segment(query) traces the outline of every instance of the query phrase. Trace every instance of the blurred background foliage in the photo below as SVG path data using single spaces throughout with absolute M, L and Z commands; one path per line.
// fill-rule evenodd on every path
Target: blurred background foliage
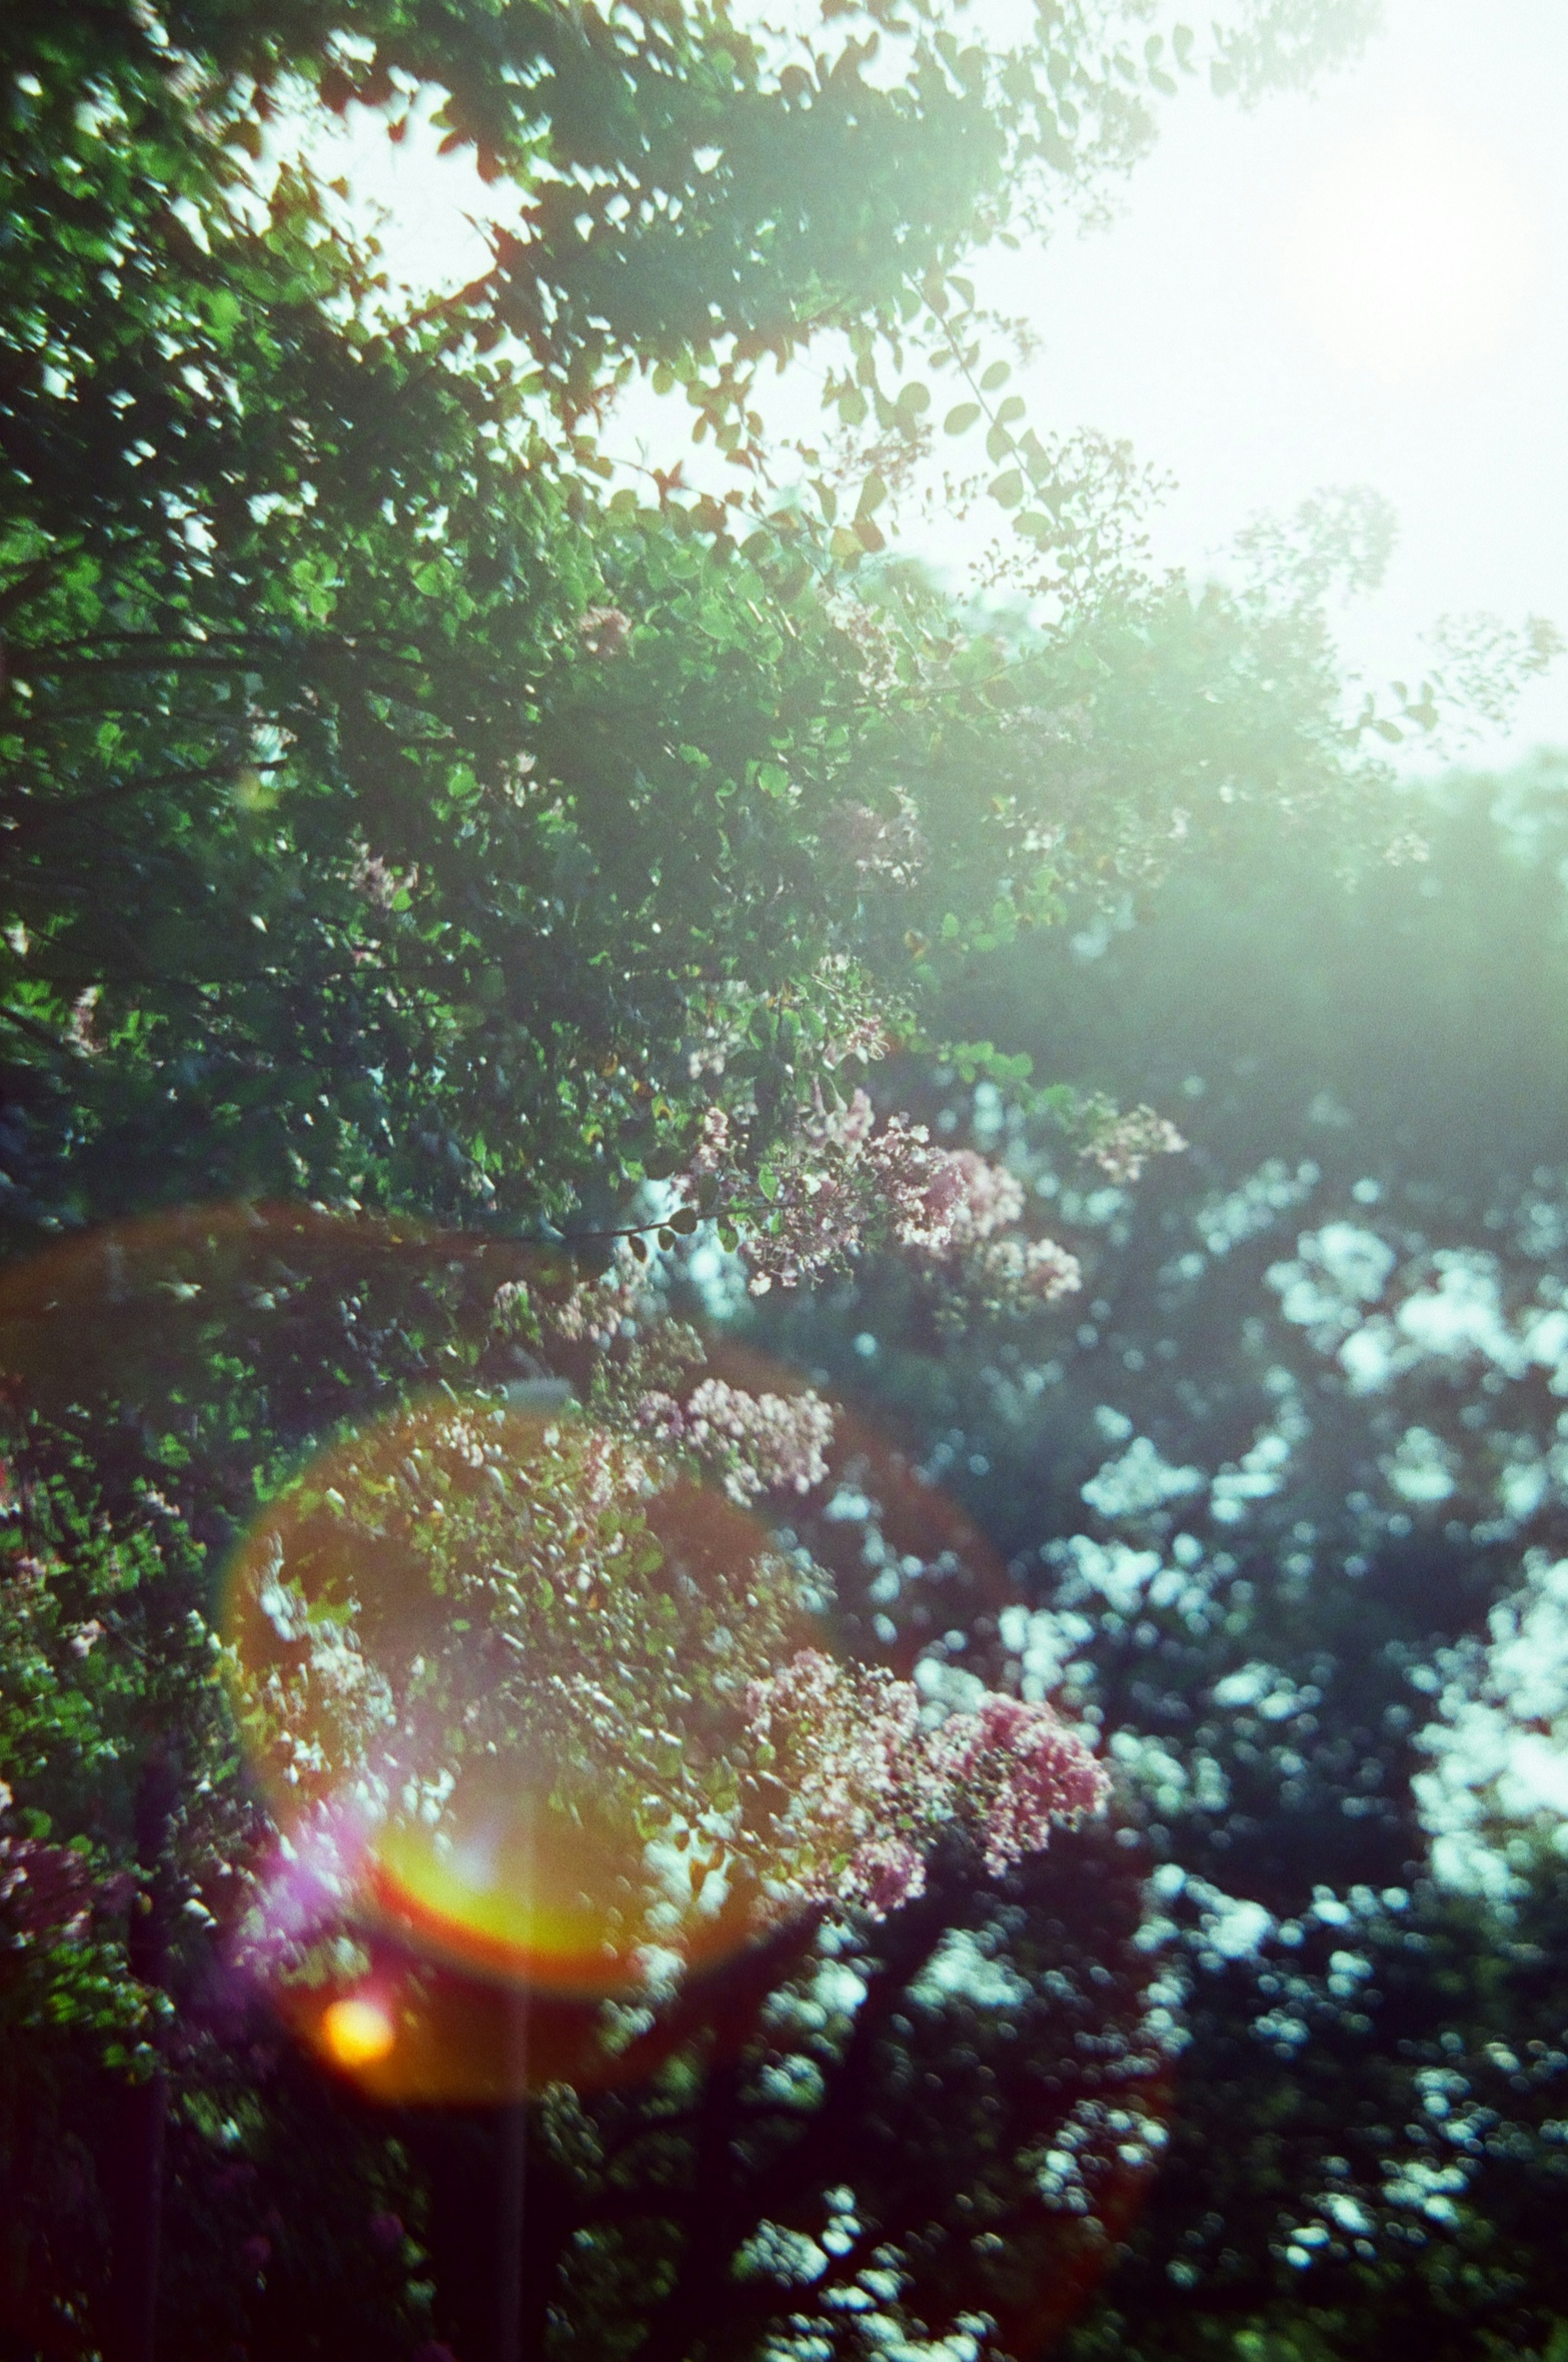
M 1560 1762 L 1568 1674 L 1556 1589 L 1563 1510 L 1558 1308 L 1567 1196 L 1559 1072 L 1565 933 L 1563 767 L 1547 756 L 1503 780 L 1456 777 L 1409 801 L 1423 856 L 1340 887 L 1309 839 L 1253 870 L 1190 868 L 1142 920 L 1087 918 L 957 990 L 954 1022 L 1037 1043 L 1101 1087 L 1180 1107 L 1192 1148 L 1129 1197 L 1038 1150 L 994 1089 L 951 1087 L 934 1120 L 1014 1148 L 1087 1267 L 1082 1309 L 1032 1343 L 991 1329 L 936 1333 L 895 1271 L 769 1324 L 774 1347 L 832 1376 L 985 1523 L 1031 1606 L 946 1634 L 952 1663 L 988 1673 L 999 1655 L 1076 1696 L 1104 1728 L 1150 1849 L 1186 2029 L 1168 2163 L 1096 2312 L 1067 2341 L 1072 2353 L 1372 2354 L 1404 2334 L 1440 2353 L 1554 2351 L 1563 2299 L 1549 2227 L 1562 2191 L 1562 1820 L 1549 1766 Z M 921 1590 L 876 1566 L 862 1643 L 898 1649 L 922 1618 Z

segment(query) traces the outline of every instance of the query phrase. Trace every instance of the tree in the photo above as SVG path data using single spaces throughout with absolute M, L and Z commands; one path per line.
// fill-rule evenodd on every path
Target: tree
M 16 1473 L 6 1605 L 17 1634 L 4 1727 L 16 1980 L 6 2153 L 14 2184 L 65 2156 L 76 2179 L 17 2214 L 9 2287 L 20 2345 L 149 2352 L 158 2291 L 152 2229 L 168 2147 L 170 2319 L 202 2349 L 339 2350 L 374 2271 L 391 2351 L 451 2315 L 469 2345 L 517 2327 L 480 2314 L 507 2278 L 471 2194 L 520 2157 L 535 2193 L 531 2338 L 684 2353 L 709 2334 L 807 2353 L 834 2323 L 1016 2337 L 1040 2267 L 1070 2291 L 1154 2150 L 1163 2051 L 1136 1947 L 1138 1900 L 1105 1831 L 988 1849 L 1017 1710 L 873 1684 L 916 1750 L 986 1734 L 968 1830 L 907 1829 L 901 1901 L 818 1882 L 811 1915 L 661 2021 L 650 2085 L 495 2122 L 388 2117 L 305 2074 L 228 1982 L 227 1938 L 263 1883 L 267 1826 L 216 1678 L 215 1569 L 308 1448 L 435 1384 L 495 1404 L 506 1387 L 572 1388 L 604 1427 L 751 1498 L 806 1467 L 824 1572 L 840 1471 L 816 1475 L 802 1398 L 730 1376 L 632 1283 L 707 1221 L 781 1291 L 883 1241 L 917 1257 L 931 1306 L 1039 1304 L 1075 1276 L 994 1164 L 930 1140 L 892 1100 L 928 1042 L 932 988 L 1054 914 L 1063 895 L 1152 882 L 1182 838 L 1230 841 L 1280 810 L 1350 815 L 1378 784 L 1340 706 L 1318 575 L 1230 593 L 1149 579 L 1135 558 L 1115 458 L 1048 445 L 976 396 L 1003 508 L 1034 488 L 1011 604 L 963 612 L 883 549 L 881 476 L 821 481 L 817 516 L 769 481 L 747 403 L 759 353 L 839 331 L 860 343 L 836 410 L 917 445 L 922 403 L 879 382 L 914 323 L 968 370 L 984 326 L 952 266 L 1052 169 L 1079 106 L 1112 164 L 1143 135 L 1115 90 L 1169 78 L 1156 39 L 1122 72 L 1112 15 L 1065 14 L 1017 55 L 963 50 L 933 18 L 885 86 L 863 45 L 778 70 L 723 19 L 412 9 L 149 13 L 109 8 L 9 18 L 3 539 L 8 1231 L 5 1330 Z M 304 167 L 263 188 L 239 163 L 274 100 L 313 86 L 328 106 L 430 73 L 482 166 L 530 175 L 530 242 L 453 302 L 403 320 Z M 613 490 L 591 420 L 623 372 L 679 374 L 756 496 Z M 1328 20 L 1275 8 L 1220 36 L 1242 80 L 1303 57 Z M 1159 1131 L 1062 1093 L 1037 1102 L 1123 1160 Z M 1007 1948 L 1021 2016 L 990 2023 L 985 1963 Z M 1019 1067 L 975 1041 L 954 1062 L 1020 1088 Z M 494 1988 L 449 1969 L 454 2007 L 495 2011 Z M 851 2137 L 864 2167 L 858 2213 L 835 2201 Z M 1032 2070 L 1010 2083 L 1005 2046 L 1023 2028 Z M 970 2189 L 947 2155 L 960 2096 Z M 821 1726 L 855 1717 L 830 1679 Z
M 963 988 L 950 1021 L 1029 1040 L 1030 1012 L 1049 1010 L 1055 1045 L 1087 1079 L 1180 1106 L 1192 1145 L 1138 1201 L 1037 1139 L 998 1091 L 952 1081 L 923 1112 L 1039 1187 L 1085 1266 L 1084 1320 L 1072 1338 L 977 1323 L 938 1330 L 898 1269 L 865 1270 L 837 1300 L 791 1308 L 768 1341 L 898 1432 L 930 1480 L 973 1504 L 1010 1565 L 1011 1599 L 990 1630 L 877 1557 L 856 1645 L 906 1650 L 1076 1705 L 1109 1733 L 1124 1808 L 1145 1833 L 1167 2003 L 1183 2022 L 1165 2173 L 1096 2308 L 1066 2342 L 1070 2354 L 1375 2353 L 1398 2334 L 1440 2353 L 1554 2350 L 1564 2303 L 1549 2224 L 1561 2189 L 1561 1862 L 1553 1805 L 1562 1727 L 1559 1445 L 1562 1117 L 1550 1083 L 1561 1016 L 1560 763 L 1503 779 L 1458 779 L 1408 804 L 1418 858 L 1367 873 L 1348 897 L 1309 841 L 1266 876 L 1187 873 L 1145 922 L 1032 947 Z M 850 1523 L 836 1561 L 849 1611 L 861 1532 Z

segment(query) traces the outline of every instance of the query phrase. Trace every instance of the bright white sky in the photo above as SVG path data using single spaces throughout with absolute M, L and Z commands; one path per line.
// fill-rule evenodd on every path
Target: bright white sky
M 1201 573 L 1258 511 L 1287 513 L 1316 488 L 1366 481 L 1393 501 L 1401 541 L 1385 587 L 1342 617 L 1346 658 L 1373 681 L 1420 675 L 1419 632 L 1442 613 L 1489 609 L 1512 621 L 1540 612 L 1568 630 L 1568 181 L 1561 164 L 1568 103 L 1568 10 L 1563 0 L 1386 0 L 1386 29 L 1359 64 L 1305 97 L 1275 98 L 1248 116 L 1191 83 L 1168 109 L 1159 147 L 1129 181 L 1120 218 L 1110 229 L 1060 237 L 1047 250 L 995 256 L 977 277 L 991 301 L 1036 323 L 1043 350 L 1019 387 L 1041 432 L 1087 425 L 1132 440 L 1142 458 L 1176 480 L 1155 527 L 1156 555 Z M 379 123 L 361 117 L 353 136 L 354 178 L 396 209 L 392 250 L 400 271 L 426 285 L 460 283 L 485 258 L 460 216 L 493 202 L 460 165 L 435 167 L 417 140 L 390 151 Z M 1479 743 L 1476 756 L 1507 760 L 1543 742 L 1568 745 L 1568 660 L 1527 693 L 1509 741 Z

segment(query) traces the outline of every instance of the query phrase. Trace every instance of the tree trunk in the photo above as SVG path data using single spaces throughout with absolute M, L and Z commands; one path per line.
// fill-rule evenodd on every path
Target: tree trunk
M 109 2110 L 105 2182 L 111 2240 L 108 2311 L 104 2345 L 105 2362 L 154 2362 L 169 2084 L 160 2061 L 146 2081 L 116 2088 Z M 168 1971 L 171 1898 L 164 1862 L 170 1825 L 178 1792 L 178 1762 L 171 1749 L 160 1742 L 147 1755 L 138 1783 L 135 1813 L 136 1853 L 150 1882 L 133 1906 L 127 1947 L 130 1972 L 139 1982 L 160 1992 Z

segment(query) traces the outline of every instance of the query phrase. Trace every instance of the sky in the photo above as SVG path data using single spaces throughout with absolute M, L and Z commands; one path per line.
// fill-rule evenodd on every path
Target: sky
M 1042 350 L 1017 383 L 1041 432 L 1088 425 L 1128 441 L 1175 486 L 1154 522 L 1155 556 L 1202 574 L 1253 516 L 1288 513 L 1321 487 L 1370 483 L 1394 503 L 1400 536 L 1385 583 L 1338 617 L 1346 664 L 1373 686 L 1421 674 L 1421 634 L 1444 613 L 1545 614 L 1568 634 L 1568 189 L 1560 159 L 1568 103 L 1568 9 L 1562 0 L 1385 0 L 1385 28 L 1358 61 L 1305 94 L 1273 98 L 1250 114 L 1193 84 L 1167 110 L 1158 147 L 1130 177 L 1112 224 L 985 261 L 976 276 L 984 295 L 1035 326 Z M 458 285 L 487 259 L 466 216 L 495 206 L 463 163 L 434 164 L 427 141 L 391 150 L 377 119 L 361 116 L 350 134 L 354 183 L 393 208 L 388 243 L 398 273 L 423 286 Z M 1526 692 L 1508 734 L 1477 735 L 1468 758 L 1506 763 L 1543 743 L 1568 745 L 1568 658 Z
M 1346 655 L 1375 679 L 1406 673 L 1421 632 L 1442 612 L 1542 613 L 1568 632 L 1568 184 L 1560 159 L 1568 102 L 1568 10 L 1560 0 L 1386 0 L 1386 28 L 1355 66 L 1324 81 L 1314 94 L 1273 99 L 1249 116 L 1197 90 L 1170 108 L 1159 146 L 1129 182 L 1121 217 L 1110 231 L 1060 238 L 1043 253 L 1010 258 L 1004 300 L 1036 322 L 1045 348 L 1025 392 L 1056 426 L 1088 424 L 1132 440 L 1143 457 L 1177 480 L 1155 534 L 1159 554 L 1198 568 L 1257 512 L 1288 513 L 1319 486 L 1369 482 L 1394 502 L 1400 537 L 1384 588 L 1343 617 Z M 1568 659 L 1525 695 L 1509 744 L 1490 738 L 1475 750 L 1488 759 L 1568 739 Z

